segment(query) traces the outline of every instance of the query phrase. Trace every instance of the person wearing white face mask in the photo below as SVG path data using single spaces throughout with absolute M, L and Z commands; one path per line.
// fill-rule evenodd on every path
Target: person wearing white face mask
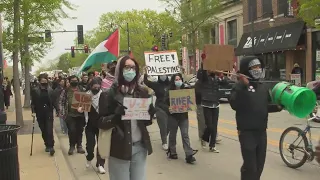
M 187 164 L 192 164 L 197 160 L 193 157 L 197 152 L 198 151 L 191 148 L 188 130 L 189 129 L 189 125 L 188 112 L 184 112 L 186 113 L 173 113 L 169 115 L 169 120 L 168 124 L 170 132 L 169 135 L 169 146 L 168 150 L 167 155 L 169 159 L 178 159 L 178 157 L 176 149 L 176 140 L 178 128 L 180 128 L 181 136 L 186 158 L 185 159 Z M 187 89 L 184 85 L 182 76 L 180 73 L 172 76 L 170 83 L 170 90 Z M 168 92 L 166 95 L 166 102 L 168 106 L 170 105 L 170 101 L 169 94 Z M 170 108 L 168 110 L 170 113 Z
M 167 137 L 169 133 L 168 124 L 168 111 L 167 113 L 168 106 L 165 102 L 165 95 L 168 90 L 169 86 L 169 80 L 167 75 L 164 75 L 158 76 L 158 81 L 153 82 L 148 80 L 148 75 L 144 73 L 144 84 L 150 88 L 155 92 L 156 100 L 155 107 L 156 105 L 157 113 L 156 111 L 157 122 L 160 130 L 160 134 L 162 142 L 162 146 L 163 150 L 167 150 L 168 148 Z

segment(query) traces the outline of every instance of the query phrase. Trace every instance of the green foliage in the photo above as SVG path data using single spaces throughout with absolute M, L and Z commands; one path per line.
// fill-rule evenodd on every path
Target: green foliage
M 298 13 L 299 17 L 300 17 L 309 25 L 313 27 L 315 26 L 315 19 L 316 19 L 320 18 L 320 0 L 298 0 L 300 7 L 299 5 Z M 320 28 L 319 24 L 317 27 L 318 28 Z
M 129 23 L 130 43 L 131 50 L 133 53 L 133 55 L 138 62 L 142 65 L 144 64 L 144 51 L 150 51 L 153 46 L 156 45 L 161 46 L 161 34 L 172 32 L 173 36 L 170 40 L 170 49 L 174 50 L 178 50 L 180 47 L 180 43 L 181 31 L 180 26 L 176 20 L 169 14 L 164 12 L 162 13 L 158 13 L 152 10 L 131 10 L 133 11 L 119 12 L 121 11 L 112 12 L 104 14 L 100 17 L 99 26 L 85 35 L 85 40 L 90 48 L 94 48 L 100 43 L 111 33 L 115 30 L 115 28 L 119 27 L 121 35 L 120 36 L 120 50 L 127 50 L 127 34 L 126 23 Z

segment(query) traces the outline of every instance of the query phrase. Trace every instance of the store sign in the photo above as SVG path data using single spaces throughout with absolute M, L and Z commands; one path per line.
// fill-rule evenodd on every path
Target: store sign
M 280 41 L 281 44 L 284 40 L 285 39 L 293 37 L 291 33 L 286 33 L 286 30 L 281 36 L 280 33 L 276 32 L 274 35 L 274 36 L 267 37 L 263 37 L 263 35 L 260 35 L 258 38 L 259 40 L 257 41 L 257 37 L 254 37 L 254 45 L 257 46 L 261 44 L 263 44 L 265 45 L 266 43 L 271 44 L 269 43 L 274 44 L 276 40 L 277 41 Z M 245 49 L 252 48 L 252 39 L 251 37 L 247 37 L 247 40 L 243 47 Z
M 299 74 L 291 74 L 290 76 L 291 78 L 289 79 L 295 82 L 293 83 L 297 86 L 301 86 L 301 75 Z

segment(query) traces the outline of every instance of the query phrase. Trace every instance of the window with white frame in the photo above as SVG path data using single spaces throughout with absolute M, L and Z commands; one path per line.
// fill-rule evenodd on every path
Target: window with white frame
M 235 46 L 236 48 L 237 44 L 237 21 L 236 19 L 234 20 L 228 21 L 227 24 L 227 30 L 228 44 L 231 45 Z

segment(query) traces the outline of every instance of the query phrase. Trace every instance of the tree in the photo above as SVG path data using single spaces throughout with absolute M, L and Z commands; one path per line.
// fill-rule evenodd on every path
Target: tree
M 19 51 L 19 34 L 20 14 L 20 0 L 14 0 L 13 3 L 13 9 L 14 15 L 13 22 L 14 26 L 13 31 L 13 74 L 15 74 L 14 79 L 14 90 L 15 98 L 16 118 L 16 124 L 21 126 L 25 126 L 24 125 L 22 110 L 21 98 L 20 87 L 20 82 L 18 74 L 19 74 L 18 63 L 19 65 L 19 59 L 18 55 Z
M 119 26 L 121 34 L 120 39 L 120 50 L 128 50 L 127 45 L 126 24 L 129 23 L 130 43 L 130 47 L 133 54 L 135 58 L 139 62 L 140 66 L 144 64 L 144 51 L 150 51 L 153 45 L 160 45 L 161 37 L 162 34 L 172 32 L 173 36 L 170 41 L 170 46 L 172 50 L 178 50 L 180 46 L 180 42 L 181 32 L 180 26 L 176 20 L 169 14 L 165 12 L 159 13 L 155 11 L 151 10 L 144 10 L 140 11 L 136 10 L 121 12 L 120 11 L 112 12 L 104 14 L 100 17 L 99 26 L 85 35 L 86 42 L 87 42 L 90 48 L 94 48 L 100 43 L 112 32 Z
M 221 12 L 223 4 L 222 5 L 222 0 L 180 0 L 182 1 L 174 0 L 158 0 L 167 4 L 167 12 L 170 12 L 177 20 L 182 27 L 183 35 L 189 35 L 189 39 L 187 41 L 183 41 L 184 45 L 188 47 L 192 51 L 193 55 L 199 47 L 200 42 L 199 35 L 199 31 L 201 27 L 209 23 L 212 23 L 216 21 L 215 15 L 220 12 Z M 194 67 L 194 74 L 196 73 L 196 69 Z M 226 0 L 232 2 L 234 0 Z M 194 57 L 194 62 L 196 59 Z
M 317 28 L 320 28 L 320 25 L 315 25 L 315 19 L 319 19 L 320 15 L 320 0 L 298 0 L 299 4 L 299 9 L 296 9 L 297 12 L 298 10 L 298 16 L 302 18 L 307 24 L 314 27 L 315 26 L 317 26 Z

